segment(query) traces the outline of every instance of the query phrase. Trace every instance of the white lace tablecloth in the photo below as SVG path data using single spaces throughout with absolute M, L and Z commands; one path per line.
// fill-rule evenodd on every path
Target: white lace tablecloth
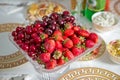
M 5 69 L 0 70 L 0 80 L 8 80 L 12 77 L 20 76 L 24 76 L 26 77 L 25 80 L 57 80 L 58 77 L 64 73 L 60 73 L 44 74 L 42 75 L 37 72 L 34 68 L 31 63 L 28 62 L 24 64 L 17 67 Z M 89 61 L 77 61 L 71 64 L 68 68 L 68 69 L 65 70 L 65 72 L 71 69 L 83 67 L 94 67 L 103 68 L 113 72 L 119 75 L 120 75 L 120 65 L 113 63 L 108 57 L 107 52 L 104 53 L 106 54 L 104 54 L 100 57 L 96 59 Z M 7 9 L 4 9 L 0 7 L 0 24 L 5 23 L 24 23 L 25 21 L 24 16 L 22 12 L 18 12 L 14 14 L 7 14 Z M 106 43 L 107 45 L 111 40 L 120 39 L 120 25 L 119 28 L 113 31 L 105 33 L 98 33 L 104 40 Z M 88 21 L 84 18 L 80 18 L 79 22 L 83 24 L 82 25 L 88 26 L 90 29 L 92 26 L 91 22 Z M 18 80 L 18 79 L 19 78 L 15 79 Z M 8 11 L 10 11 L 9 9 Z

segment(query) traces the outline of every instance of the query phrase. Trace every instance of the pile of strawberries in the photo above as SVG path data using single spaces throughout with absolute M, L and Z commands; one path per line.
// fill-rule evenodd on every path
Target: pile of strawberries
M 38 20 L 33 24 L 29 25 L 25 27 L 17 27 L 15 31 L 12 32 L 12 37 L 13 35 L 14 40 L 19 46 L 21 48 L 34 60 L 36 60 L 41 66 L 41 64 L 45 65 L 45 68 L 48 69 L 52 69 L 56 67 L 57 66 L 65 64 L 67 62 L 77 56 L 83 53 L 86 49 L 91 48 L 98 42 L 98 35 L 95 33 L 90 33 L 86 30 L 75 24 L 74 21 L 75 20 L 73 16 L 70 15 L 68 11 L 64 11 L 62 14 L 58 13 L 53 13 L 49 16 L 45 16 L 43 17 L 43 21 Z

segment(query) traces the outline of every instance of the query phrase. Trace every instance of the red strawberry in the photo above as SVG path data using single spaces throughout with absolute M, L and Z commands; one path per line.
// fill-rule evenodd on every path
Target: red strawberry
M 48 69 L 52 69 L 57 65 L 57 61 L 53 59 L 51 60 L 45 64 L 45 68 Z
M 86 30 L 80 30 L 79 29 L 78 34 L 84 37 L 88 37 L 89 36 L 89 32 Z
M 50 53 L 42 53 L 39 55 L 39 59 L 43 62 L 45 63 L 49 61 L 50 61 Z
M 94 42 L 97 43 L 98 41 L 98 35 L 95 33 L 90 33 L 89 37 L 88 38 Z
M 66 57 L 70 60 L 74 58 L 74 56 L 70 50 L 69 52 L 68 48 L 65 52 L 64 50 L 64 56 Z
M 53 35 L 53 38 L 57 41 L 63 41 L 62 32 L 60 30 L 56 30 Z
M 76 34 L 74 34 L 69 38 L 73 39 L 71 38 L 77 37 Z
M 60 41 L 56 41 L 55 44 L 56 45 L 55 48 L 57 49 L 61 49 L 62 47 L 62 43 Z
M 47 52 L 52 53 L 54 51 L 55 47 L 55 41 L 53 40 L 48 40 L 44 43 L 44 47 Z
M 63 65 L 65 62 L 65 60 L 61 58 L 57 60 L 57 64 L 59 65 Z
M 85 41 L 85 46 L 88 48 L 92 48 L 95 44 L 93 41 L 88 39 L 88 40 Z
M 53 35 L 57 35 L 62 36 L 62 32 L 60 30 L 56 30 L 53 34 Z
M 66 38 L 67 40 L 67 36 L 63 36 L 64 41 Z
M 68 29 L 72 29 L 73 26 L 72 23 L 66 23 L 65 26 L 65 30 Z
M 66 36 L 70 36 L 74 34 L 74 31 L 72 29 L 68 29 L 64 31 L 64 35 Z
M 62 51 L 60 50 L 56 50 L 55 52 L 54 50 L 53 57 L 55 59 L 59 59 L 62 55 Z
M 66 38 L 63 43 L 63 45 L 67 48 L 72 48 L 73 47 L 73 43 L 72 40 L 71 40 L 68 38 Z
M 83 51 L 84 53 L 85 48 L 83 47 L 77 48 L 79 47 L 73 47 L 72 50 L 73 55 L 76 56 L 80 55 Z
M 49 37 L 48 36 L 48 35 L 44 33 L 42 33 L 41 35 L 40 33 L 40 38 L 43 40 Z
M 76 26 L 73 27 L 74 32 L 78 32 L 80 29 L 80 27 Z
M 81 44 L 80 38 L 76 37 L 72 37 L 72 40 L 74 45 L 79 44 Z

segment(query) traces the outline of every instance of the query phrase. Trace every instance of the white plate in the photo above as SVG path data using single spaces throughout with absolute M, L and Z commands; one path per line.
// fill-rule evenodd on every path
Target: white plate
M 18 50 L 10 41 L 8 35 L 10 32 L 11 31 L 16 27 L 21 24 L 13 23 L 9 23 L 11 24 L 0 24 L 0 69 L 10 68 L 18 66 L 26 62 L 27 62 L 26 58 L 22 55 L 20 51 L 18 51 Z
M 57 80 L 120 80 L 120 76 L 110 71 L 104 69 L 92 67 L 86 67 L 84 68 L 80 68 L 69 71 L 65 74 L 62 75 L 64 76 L 62 76 Z

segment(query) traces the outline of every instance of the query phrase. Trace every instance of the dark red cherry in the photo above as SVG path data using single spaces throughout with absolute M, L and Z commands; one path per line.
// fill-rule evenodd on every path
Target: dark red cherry
M 40 37 L 35 37 L 34 39 L 35 43 L 40 43 L 42 41 Z
M 32 32 L 35 33 L 33 32 L 37 32 L 37 28 L 33 27 L 35 28 L 32 28 Z
M 23 39 L 24 38 L 24 34 L 20 33 L 18 35 L 18 39 Z
M 64 11 L 63 14 L 65 16 L 69 15 L 70 14 L 69 11 Z
M 17 36 L 17 32 L 15 31 L 13 31 L 12 34 L 12 36 Z
M 35 33 L 31 34 L 32 39 L 33 38 L 36 38 L 38 36 L 37 33 Z
M 22 48 L 24 51 L 28 51 L 29 47 L 28 45 L 24 44 L 23 43 Z
M 15 42 L 19 45 L 23 44 L 22 43 L 22 40 L 18 40 Z
M 16 32 L 18 32 L 22 30 L 24 28 L 20 27 L 17 27 L 16 30 Z
M 30 51 L 34 52 L 36 49 L 35 45 L 31 45 L 29 49 L 29 51 Z
M 54 32 L 52 30 L 48 28 L 48 29 L 45 30 L 45 33 L 49 35 L 50 35 Z

